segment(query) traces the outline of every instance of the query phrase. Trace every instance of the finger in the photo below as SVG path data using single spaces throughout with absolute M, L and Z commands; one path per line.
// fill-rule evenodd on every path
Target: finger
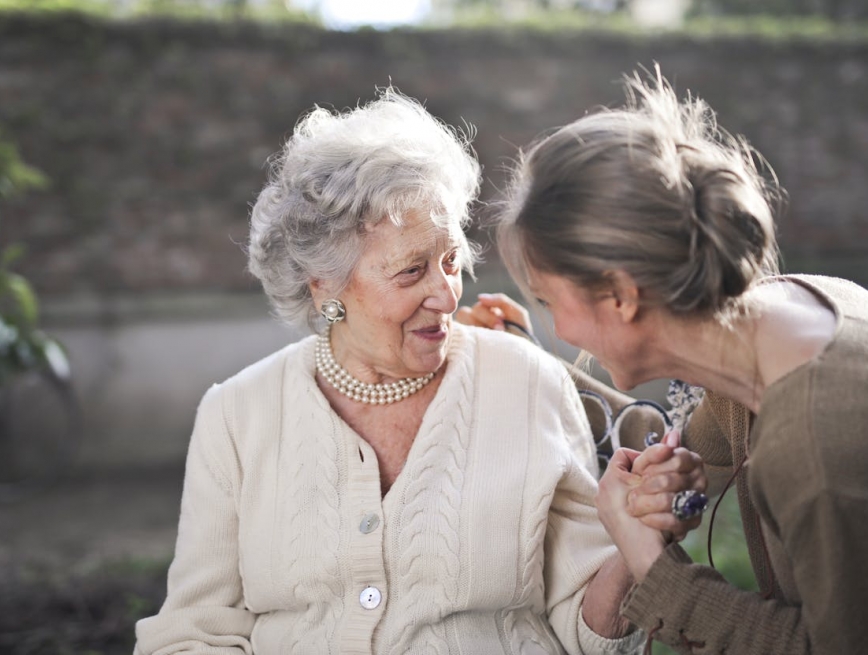
M 633 488 L 642 483 L 642 477 L 632 472 L 633 463 L 640 453 L 637 451 L 627 448 L 619 448 L 614 452 L 601 481 L 601 487 L 607 480 L 607 476 L 614 477 L 617 483 Z
M 672 451 L 669 457 L 661 461 L 652 461 L 659 456 L 655 451 L 654 456 L 643 460 L 640 464 L 641 473 L 646 476 L 651 476 L 664 473 L 675 472 L 687 473 L 696 470 L 705 470 L 701 457 L 697 454 L 684 448 L 680 447 Z M 651 448 L 657 448 L 657 445 Z
M 530 324 L 529 315 L 526 309 L 520 304 L 507 295 L 502 293 L 496 293 L 492 294 L 484 293 L 477 296 L 480 303 L 487 307 L 495 307 L 502 311 L 505 319 L 518 323 L 526 329 L 530 329 Z
M 674 449 L 680 446 L 681 438 L 680 431 L 676 429 L 672 429 L 665 434 L 663 438 L 662 443 Z
M 495 330 L 505 330 L 502 318 L 502 312 L 496 308 L 489 308 L 479 303 L 477 303 L 469 308 L 469 314 L 472 318 L 473 324 L 477 326 Z
M 648 493 L 641 491 L 638 487 L 634 487 L 628 492 L 626 502 L 628 512 L 636 518 L 638 518 L 659 513 L 671 513 L 672 501 L 674 494 L 670 492 Z
M 659 443 L 648 447 L 642 451 L 641 455 L 637 460 L 635 464 L 635 473 L 643 474 L 648 467 L 654 465 L 658 465 L 671 459 L 674 451 L 667 444 Z
M 682 490 L 691 489 L 703 492 L 707 489 L 707 478 L 701 468 L 692 471 L 682 472 L 676 471 L 672 472 L 667 471 L 650 475 L 646 472 L 641 477 L 641 482 L 637 487 L 637 492 L 649 494 L 662 493 L 675 493 Z
M 456 321 L 462 324 L 479 327 L 483 327 L 475 317 L 471 308 L 467 306 L 461 306 L 456 311 L 454 316 Z
M 614 451 L 609 466 L 611 466 L 614 461 L 616 466 L 624 468 L 629 471 L 634 472 L 635 463 L 642 453 L 633 449 L 625 447 L 620 447 Z
M 480 303 L 476 303 L 472 308 L 474 318 L 482 325 L 491 329 L 498 330 L 504 330 L 505 328 L 503 321 L 503 312 L 496 307 L 490 308 Z

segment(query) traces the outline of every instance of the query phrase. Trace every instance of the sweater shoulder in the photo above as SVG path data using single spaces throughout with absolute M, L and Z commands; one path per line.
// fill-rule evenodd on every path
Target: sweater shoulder
M 244 408 L 249 411 L 264 411 L 268 406 L 278 402 L 278 397 L 284 385 L 286 373 L 291 372 L 293 376 L 304 375 L 307 368 L 306 363 L 309 353 L 312 363 L 314 336 L 308 336 L 258 360 L 221 382 L 213 384 L 206 392 L 200 404 L 199 411 L 215 410 L 222 406 L 221 413 L 225 413 L 226 404 L 236 409 Z
M 247 366 L 222 382 L 215 384 L 214 387 L 235 391 L 256 390 L 273 383 L 282 376 L 285 369 L 293 360 L 297 360 L 297 368 L 303 367 L 304 358 L 315 337 L 309 336 L 288 345 Z
M 567 365 L 561 360 L 549 353 L 539 346 L 524 338 L 504 332 L 482 328 L 464 327 L 476 344 L 480 357 L 498 362 L 505 367 L 527 368 L 529 366 L 538 368 L 542 376 L 556 376 L 556 380 L 563 380 L 564 373 L 569 371 Z

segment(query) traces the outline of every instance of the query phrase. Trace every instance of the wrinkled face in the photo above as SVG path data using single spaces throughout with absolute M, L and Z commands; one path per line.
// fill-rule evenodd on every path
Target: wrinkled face
M 459 227 L 436 227 L 427 211 L 419 210 L 406 213 L 403 227 L 397 227 L 385 219 L 369 230 L 365 243 L 365 250 L 347 287 L 339 296 L 346 307 L 346 318 L 332 327 L 332 347 L 336 360 L 356 377 L 368 382 L 388 381 L 395 378 L 416 377 L 438 370 L 445 362 L 452 326 L 451 316 L 457 308 L 462 291 L 462 264 L 459 251 L 464 239 Z

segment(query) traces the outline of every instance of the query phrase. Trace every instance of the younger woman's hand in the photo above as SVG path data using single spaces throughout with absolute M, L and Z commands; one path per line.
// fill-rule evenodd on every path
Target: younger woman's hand
M 529 334 L 533 334 L 528 311 L 522 305 L 503 293 L 489 294 L 484 293 L 478 295 L 478 301 L 471 307 L 461 305 L 454 316 L 458 322 L 469 325 L 503 331 L 507 327 L 504 321 L 515 323 Z
M 646 525 L 661 531 L 671 540 L 680 541 L 692 530 L 701 525 L 702 513 L 688 520 L 680 520 L 672 512 L 673 499 L 678 492 L 692 490 L 702 493 L 706 490 L 707 482 L 702 461 L 699 456 L 680 446 L 680 434 L 676 431 L 671 431 L 664 437 L 663 441 L 644 450 L 633 462 L 632 472 L 640 477 L 640 481 L 629 492 L 626 499 L 626 508 L 630 515 L 640 520 Z

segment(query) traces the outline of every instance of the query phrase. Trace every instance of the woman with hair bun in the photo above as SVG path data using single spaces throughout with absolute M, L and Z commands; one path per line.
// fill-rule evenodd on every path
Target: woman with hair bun
M 857 573 L 868 535 L 868 291 L 849 281 L 818 276 L 777 274 L 773 215 L 780 191 L 756 169 L 756 152 L 718 127 L 713 111 L 696 97 L 681 101 L 658 72 L 648 83 L 638 75 L 626 79 L 628 102 L 623 108 L 589 114 L 536 143 L 521 157 L 500 217 L 498 238 L 502 256 L 522 289 L 550 311 L 558 337 L 593 354 L 622 391 L 654 378 L 676 378 L 707 390 L 681 440 L 704 459 L 713 492 L 719 493 L 728 478 L 736 483 L 746 541 L 761 593 L 738 590 L 710 567 L 694 564 L 684 550 L 636 517 L 669 509 L 679 518 L 695 511 L 690 493 L 643 495 L 653 482 L 639 483 L 636 451 L 617 451 L 602 479 L 596 506 L 637 582 L 622 605 L 622 615 L 680 652 L 750 655 L 868 653 L 868 576 Z

